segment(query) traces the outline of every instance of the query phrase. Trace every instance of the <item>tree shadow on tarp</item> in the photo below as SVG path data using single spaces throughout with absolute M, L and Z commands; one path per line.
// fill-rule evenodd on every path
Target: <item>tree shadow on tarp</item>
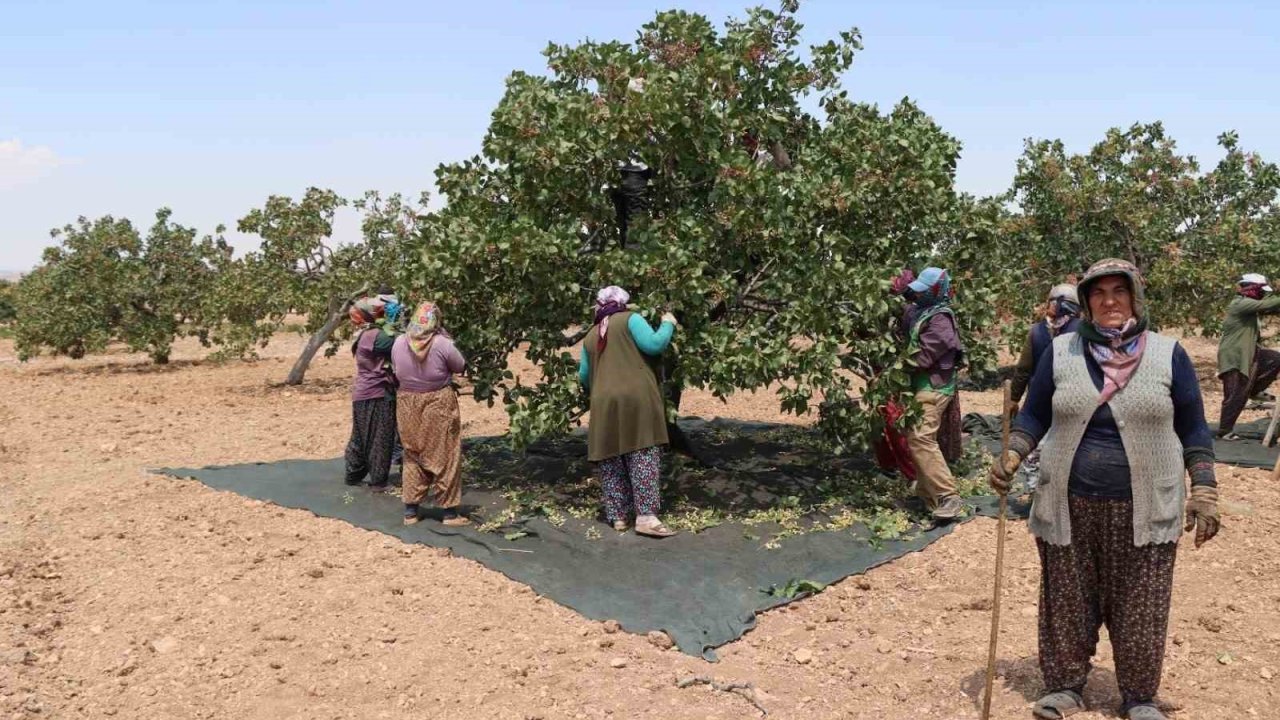
M 674 453 L 665 453 L 662 486 L 664 516 L 679 515 L 685 510 L 710 512 L 723 519 L 741 519 L 753 513 L 783 507 L 795 508 L 793 515 L 811 524 L 830 520 L 830 514 L 847 506 L 864 510 L 896 508 L 920 515 L 917 505 L 902 499 L 906 486 L 899 476 L 880 473 L 867 455 L 833 455 L 820 449 L 815 431 L 808 427 L 717 419 L 682 418 L 681 426 L 696 443 L 703 463 L 692 462 Z M 541 499 L 548 508 L 595 508 L 600 505 L 599 490 L 588 461 L 585 432 L 579 431 L 559 440 L 534 443 L 523 453 L 513 452 L 502 438 L 475 438 L 467 446 L 467 486 L 522 495 L 535 504 Z M 829 506 L 826 512 L 816 507 L 825 503 Z
M 869 459 L 861 455 L 835 456 L 822 452 L 808 427 L 682 418 L 681 425 L 712 461 L 712 466 L 692 465 L 675 455 L 664 460 L 664 521 L 686 529 L 678 536 L 659 541 L 613 530 L 601 521 L 599 489 L 591 475 L 583 433 L 536 444 L 519 454 L 500 437 L 467 438 L 464 447 L 464 502 L 473 512 L 474 525 L 462 528 L 444 527 L 435 513 L 415 526 L 403 526 L 399 497 L 343 484 L 343 460 L 297 460 L 194 469 L 165 469 L 162 474 L 194 478 L 208 486 L 342 520 L 411 542 L 446 548 L 528 585 L 541 594 L 597 620 L 614 619 L 631 632 L 666 631 L 683 652 L 714 659 L 711 649 L 737 638 L 753 626 L 756 612 L 793 601 L 808 592 L 922 548 L 951 531 L 956 524 L 934 527 L 912 508 L 903 481 L 875 471 Z M 976 514 L 995 515 L 994 497 L 969 498 Z M 1014 502 L 1011 514 L 1025 516 L 1025 505 Z

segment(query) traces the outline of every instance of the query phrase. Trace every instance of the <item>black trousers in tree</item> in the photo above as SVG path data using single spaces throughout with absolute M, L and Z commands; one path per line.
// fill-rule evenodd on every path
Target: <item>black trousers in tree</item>
M 1072 543 L 1058 547 L 1037 539 L 1042 568 L 1039 608 L 1039 655 L 1046 690 L 1083 690 L 1099 638 L 1099 630 L 1105 623 L 1112 643 L 1117 681 L 1126 708 L 1154 701 L 1161 680 L 1177 544 L 1169 543 L 1133 546 L 1132 501 L 1069 497 Z
M 1259 347 L 1255 353 L 1252 372 L 1250 377 L 1238 371 L 1229 371 L 1221 376 L 1223 387 L 1223 398 L 1218 431 L 1220 436 L 1232 431 L 1239 416 L 1246 406 L 1250 398 L 1266 390 L 1280 375 L 1280 352 Z
M 358 484 L 367 475 L 371 486 L 382 486 L 387 484 L 396 436 L 396 418 L 395 395 L 387 397 L 353 402 L 352 431 L 345 453 L 346 484 Z

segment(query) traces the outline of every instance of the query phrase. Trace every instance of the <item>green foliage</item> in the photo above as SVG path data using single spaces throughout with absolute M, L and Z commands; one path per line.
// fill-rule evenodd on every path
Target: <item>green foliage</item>
M 1253 153 L 1240 150 L 1235 133 L 1225 133 L 1218 138 L 1226 157 L 1210 171 L 1202 174 L 1194 157 L 1180 155 L 1160 122 L 1112 130 L 1086 154 L 1069 155 L 1061 141 L 1028 141 L 1010 195 L 1020 211 L 1007 223 L 1007 267 L 1025 267 L 1027 271 L 1015 280 L 1016 291 L 1006 294 L 1008 309 L 1025 316 L 1042 299 L 1048 287 L 1084 270 L 1092 261 L 1111 256 L 1130 259 L 1145 272 L 1152 318 L 1159 325 L 1212 331 L 1218 327 L 1234 278 L 1248 269 L 1275 269 L 1280 256 L 1275 238 L 1280 226 L 1274 203 L 1280 186 L 1280 170 Z
M 298 200 L 283 196 L 271 196 L 262 207 L 252 210 L 237 222 L 239 231 L 260 236 L 260 248 L 222 266 L 219 284 L 209 299 L 209 312 L 223 319 L 211 337 L 228 355 L 242 355 L 267 344 L 274 332 L 286 326 L 286 317 L 294 313 L 306 319 L 298 328 L 307 335 L 321 335 L 319 343 L 328 343 L 330 355 L 350 333 L 342 320 L 351 299 L 393 278 L 404 240 L 414 232 L 420 209 L 397 193 L 386 198 L 373 191 L 353 203 L 331 191 L 312 187 Z M 335 215 L 348 205 L 363 213 L 361 243 L 334 243 L 332 238 Z
M 198 238 L 195 230 L 172 223 L 169 209 L 161 209 L 144 239 L 129 221 L 108 216 L 92 221 L 85 218 L 52 233 L 59 245 L 45 249 L 42 263 L 19 282 L 16 291 L 16 349 L 24 361 L 46 349 L 75 358 L 104 350 L 110 342 L 121 341 L 134 351 L 146 351 L 156 363 L 167 363 L 174 338 L 188 334 L 206 337 L 209 322 L 202 303 L 213 287 L 218 267 L 229 259 L 231 250 L 221 236 Z
M 890 330 L 900 309 L 887 293 L 889 281 L 903 266 L 945 261 L 959 280 L 961 318 L 968 330 L 992 326 L 992 295 L 983 289 L 998 217 L 996 206 L 957 196 L 952 185 L 960 144 L 908 99 L 888 112 L 851 100 L 839 84 L 861 42 L 853 29 L 801 56 L 796 3 L 786 2 L 778 12 L 756 8 L 718 32 L 703 16 L 677 11 L 658 14 L 632 41 L 548 46 L 549 77 L 513 73 L 484 140 L 482 154 L 436 171 L 448 207 L 422 222 L 416 256 L 401 269 L 400 284 L 443 303 L 468 362 L 476 398 L 506 404 L 516 443 L 562 431 L 585 410 L 572 352 L 598 286 L 626 286 L 650 320 L 669 307 L 683 323 L 663 378 L 673 388 L 698 387 L 720 396 L 775 384 L 782 410 L 800 415 L 819 409 L 822 426 L 839 447 L 859 446 L 879 421 L 864 409 L 905 387 L 899 345 Z M 634 157 L 654 170 L 646 212 L 632 219 L 626 248 L 621 248 L 614 205 L 604 188 L 619 185 L 618 165 Z M 517 347 L 542 369 L 533 386 L 519 384 L 506 364 Z M 979 364 L 993 357 L 980 333 L 969 343 Z M 860 379 L 870 383 L 860 405 L 846 400 Z M 800 100 L 817 95 L 822 117 L 806 113 Z
M 780 588 L 774 585 L 764 592 L 771 596 L 790 600 L 799 599 L 820 592 L 826 588 L 825 584 L 816 581 L 795 579 L 793 578 Z
M 17 290 L 16 283 L 6 280 L 0 280 L 0 324 L 6 324 L 12 322 L 16 317 L 16 304 Z

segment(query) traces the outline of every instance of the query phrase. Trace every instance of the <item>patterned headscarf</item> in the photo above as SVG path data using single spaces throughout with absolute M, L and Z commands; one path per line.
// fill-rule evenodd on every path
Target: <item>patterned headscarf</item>
M 364 297 L 356 301 L 348 311 L 349 318 L 357 330 L 363 330 L 372 325 L 384 312 L 385 306 L 377 298 Z
M 1049 295 L 1049 315 L 1048 320 L 1052 335 L 1056 337 L 1073 319 L 1080 318 L 1081 310 L 1076 286 L 1065 282 L 1052 288 Z
M 1086 273 L 1079 285 L 1079 295 L 1084 297 L 1085 304 L 1082 310 L 1084 317 L 1078 331 L 1087 344 L 1089 351 L 1103 372 L 1104 382 L 1099 401 L 1100 405 L 1108 402 L 1114 395 L 1125 387 L 1139 366 L 1146 346 L 1147 319 L 1145 315 L 1144 281 L 1137 267 L 1127 261 L 1116 259 L 1106 259 L 1094 264 Z M 1125 278 L 1130 290 L 1134 315 L 1119 328 L 1103 328 L 1095 323 L 1088 302 L 1091 287 L 1098 280 L 1109 275 Z
M 608 286 L 598 291 L 594 316 L 594 321 L 598 326 L 598 353 L 602 354 L 607 346 L 607 337 L 610 316 L 625 310 L 631 296 L 627 291 L 617 286 Z
M 436 336 L 442 334 L 448 336 L 442 325 L 442 310 L 432 302 L 424 302 L 419 305 L 410 321 L 406 332 L 411 350 L 419 360 L 425 359 L 432 343 Z

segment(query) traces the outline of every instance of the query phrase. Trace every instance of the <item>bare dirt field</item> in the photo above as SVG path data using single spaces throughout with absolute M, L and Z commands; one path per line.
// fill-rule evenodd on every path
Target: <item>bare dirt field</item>
M 477 564 L 334 521 L 147 473 L 147 468 L 330 457 L 340 454 L 349 430 L 349 357 L 317 361 L 304 388 L 277 388 L 302 340 L 282 335 L 257 362 L 219 365 L 200 361 L 201 348 L 183 343 L 170 367 L 155 368 L 133 355 L 17 363 L 9 341 L 0 345 L 0 718 L 650 718 L 657 720 L 760 717 L 746 698 L 704 686 L 678 688 L 675 681 L 695 675 L 753 684 L 770 718 L 975 718 L 986 656 L 995 521 L 976 519 L 926 550 L 831 587 L 819 595 L 761 616 L 756 629 L 720 650 L 720 663 L 708 663 L 605 628 Z M 1178 719 L 1273 717 L 1280 669 L 1280 501 L 1266 471 L 1218 467 L 1225 513 L 1223 533 L 1201 551 L 1182 542 L 1162 697 Z M 995 718 L 1025 718 L 1040 688 L 1035 641 L 1038 565 L 1032 541 L 1021 522 L 1010 528 Z M 686 395 L 685 414 L 778 420 L 772 394 L 736 396 L 727 405 L 696 391 Z M 1098 710 L 1076 718 L 1112 717 L 1118 700 L 1105 636 L 1087 697 Z M 503 410 L 463 403 L 467 434 L 497 434 L 506 427 Z M 1205 383 L 1211 417 L 1219 407 L 1211 344 L 1188 341 Z M 996 410 L 996 394 L 965 394 L 965 410 Z

